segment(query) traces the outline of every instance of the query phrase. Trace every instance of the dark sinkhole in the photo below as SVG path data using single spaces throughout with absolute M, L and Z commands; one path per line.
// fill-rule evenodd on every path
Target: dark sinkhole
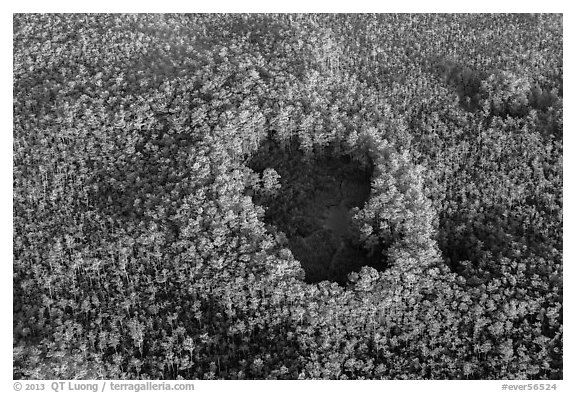
M 252 190 L 247 191 L 253 195 L 255 203 L 265 208 L 265 222 L 286 235 L 288 246 L 305 271 L 305 281 L 311 283 L 329 280 L 344 285 L 350 272 L 358 271 L 364 266 L 378 267 L 381 252 L 368 253 L 360 242 L 359 232 L 352 218 L 355 208 L 361 209 L 369 197 L 372 168 L 364 168 L 357 162 L 346 155 L 341 156 L 326 154 L 309 157 L 295 147 L 284 149 L 268 140 L 248 163 L 248 167 L 261 176 L 267 168 L 273 168 L 280 176 L 280 188 L 274 193 L 259 192 Z

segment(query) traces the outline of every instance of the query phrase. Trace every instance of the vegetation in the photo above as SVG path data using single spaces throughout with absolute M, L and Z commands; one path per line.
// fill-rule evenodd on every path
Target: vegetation
M 562 379 L 562 212 L 563 56 L 561 15 L 394 15 L 337 14 L 331 15 L 154 15 L 14 14 L 13 271 L 13 374 L 16 379 L 308 379 Z

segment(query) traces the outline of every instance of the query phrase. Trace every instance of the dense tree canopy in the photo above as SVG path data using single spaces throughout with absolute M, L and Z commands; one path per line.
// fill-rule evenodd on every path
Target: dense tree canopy
M 18 14 L 14 16 L 13 103 L 13 217 L 14 377 L 30 379 L 88 378 L 221 379 L 253 378 L 412 379 L 562 379 L 562 194 L 563 72 L 562 15 L 341 14 L 327 15 Z M 314 264 L 322 260 L 331 262 L 332 271 Z M 323 202 L 306 202 L 310 195 L 320 194 Z M 339 185 L 320 187 L 336 177 Z

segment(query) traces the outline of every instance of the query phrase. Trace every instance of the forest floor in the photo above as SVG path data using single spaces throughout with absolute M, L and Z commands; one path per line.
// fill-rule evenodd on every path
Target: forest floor
M 370 172 L 348 157 L 316 156 L 312 160 L 306 159 L 299 151 L 293 152 L 285 151 L 278 147 L 268 146 L 253 157 L 249 165 L 255 172 L 261 172 L 267 168 L 274 168 L 280 176 L 280 189 L 274 198 L 256 198 L 255 202 L 266 208 L 265 221 L 286 235 L 288 239 L 288 246 L 299 261 L 306 273 L 306 282 L 318 282 L 324 280 L 331 280 L 344 285 L 348 273 L 360 270 L 362 266 L 376 266 L 376 260 L 360 245 L 359 232 L 355 227 L 353 217 L 355 208 L 361 209 L 370 196 Z

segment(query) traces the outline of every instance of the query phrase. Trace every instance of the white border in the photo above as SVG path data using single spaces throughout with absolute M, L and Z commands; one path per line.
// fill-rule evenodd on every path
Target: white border
M 39 0 L 14 2 L 11 6 L 11 12 L 160 12 L 209 12 L 213 13 L 228 12 L 297 12 L 320 13 L 348 12 L 352 13 L 367 12 L 396 12 L 429 13 L 446 12 L 452 13 L 465 12 L 535 12 L 562 13 L 567 8 L 562 1 L 538 1 L 534 0 L 514 1 L 485 0 L 480 2 L 455 0 L 428 1 L 424 0 L 385 1 L 363 0 L 339 0 L 329 1 L 293 0 L 287 1 L 241 0 L 181 1 L 183 0 L 143 1 L 132 0 L 126 1 L 103 0 L 91 2 L 82 2 L 66 0 L 45 1 Z

